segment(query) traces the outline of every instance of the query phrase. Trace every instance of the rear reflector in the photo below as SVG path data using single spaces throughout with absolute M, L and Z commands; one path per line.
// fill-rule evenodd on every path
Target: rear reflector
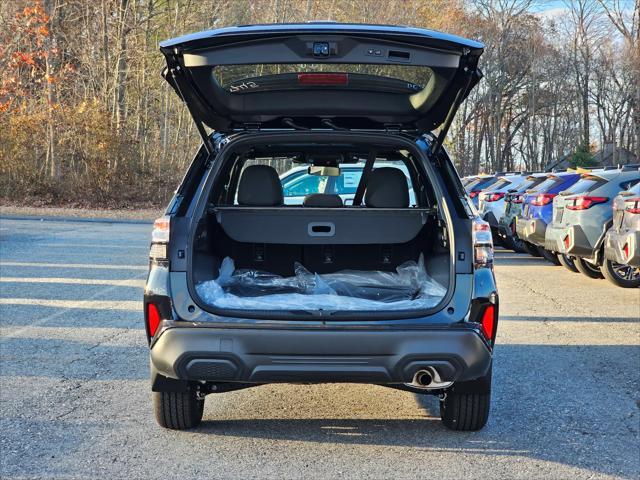
M 573 199 L 573 204 L 567 204 L 566 207 L 569 210 L 585 210 L 590 208 L 591 206 L 607 202 L 609 199 L 605 197 L 579 196 L 574 198 Z
M 491 304 L 486 307 L 484 311 L 480 322 L 482 327 L 483 332 L 487 339 L 493 342 L 495 334 L 495 315 L 496 311 L 494 305 Z
M 348 85 L 348 74 L 344 73 L 298 73 L 298 83 L 301 85 Z
M 564 245 L 566 249 L 569 249 L 570 245 L 570 239 L 568 235 L 566 235 L 563 240 Z
M 147 321 L 149 336 L 153 337 L 157 331 L 161 320 L 159 311 L 156 305 L 152 303 L 147 303 Z
M 626 242 L 622 249 L 626 259 L 627 258 L 629 257 L 629 246 Z

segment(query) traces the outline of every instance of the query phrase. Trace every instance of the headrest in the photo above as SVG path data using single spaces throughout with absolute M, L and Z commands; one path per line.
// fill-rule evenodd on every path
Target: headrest
M 339 195 L 335 194 L 321 194 L 318 193 L 306 195 L 303 202 L 303 206 L 308 207 L 322 207 L 329 208 L 342 207 L 343 203 L 342 199 Z
M 238 204 L 246 206 L 278 206 L 283 205 L 284 201 L 283 193 L 281 183 L 276 170 L 272 167 L 267 165 L 253 165 L 245 168 L 240 179 L 238 189 Z
M 409 192 L 407 179 L 404 173 L 400 169 L 392 167 L 382 167 L 373 170 L 369 177 L 364 198 L 366 207 L 385 208 L 407 208 L 409 205 Z

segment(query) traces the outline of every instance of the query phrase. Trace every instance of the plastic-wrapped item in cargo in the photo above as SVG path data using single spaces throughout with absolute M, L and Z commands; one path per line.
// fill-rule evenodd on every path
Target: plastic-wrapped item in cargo
M 445 295 L 446 289 L 427 275 L 422 254 L 417 262 L 413 261 L 406 262 L 397 267 L 396 272 L 347 270 L 329 274 L 310 273 L 303 265 L 295 263 L 295 276 L 284 277 L 260 270 L 244 269 L 236 270 L 233 260 L 227 256 L 222 262 L 217 279 L 200 283 L 195 287 L 199 295 L 206 303 L 218 308 L 247 310 L 342 311 L 399 310 L 423 310 L 435 306 Z

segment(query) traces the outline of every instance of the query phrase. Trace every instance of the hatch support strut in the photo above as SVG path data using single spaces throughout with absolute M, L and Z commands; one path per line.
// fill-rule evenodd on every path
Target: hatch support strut
M 440 130 L 440 131 L 431 150 L 434 158 L 437 158 L 444 141 L 459 107 L 467 96 L 470 90 L 470 88 L 474 75 L 478 75 L 481 79 L 481 72 L 475 68 L 473 69 L 468 66 L 464 67 L 465 77 L 463 81 L 463 84 L 457 93 L 454 101 L 449 110 Z
M 187 107 L 191 116 L 202 139 L 205 148 L 208 154 L 210 155 L 214 153 L 215 149 L 210 137 L 208 136 L 204 127 L 204 123 L 199 118 L 190 106 L 190 102 L 187 102 L 182 90 L 181 86 L 185 80 L 183 71 L 179 65 L 171 68 L 169 70 L 175 89 Z

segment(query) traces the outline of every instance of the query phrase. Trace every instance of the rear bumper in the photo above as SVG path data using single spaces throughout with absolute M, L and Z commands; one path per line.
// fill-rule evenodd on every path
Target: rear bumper
M 557 227 L 552 224 L 547 227 L 544 243 L 546 249 L 555 252 L 573 256 L 591 258 L 594 254 L 594 248 L 589 242 L 583 231 L 579 225 L 574 225 L 567 227 Z
M 178 327 L 165 329 L 151 347 L 152 376 L 159 374 L 168 378 L 193 381 L 258 383 L 310 383 L 343 382 L 386 384 L 411 382 L 416 372 L 428 366 L 436 370 L 443 382 L 470 380 L 484 376 L 490 367 L 493 355 L 477 332 L 471 329 L 444 329 L 395 331 L 383 330 L 334 330 L 330 331 L 265 329 L 224 329 L 201 327 Z
M 521 217 L 518 217 L 516 227 L 517 233 L 519 238 L 539 246 L 545 246 L 545 237 L 547 228 L 547 224 L 540 219 L 533 218 L 525 219 Z
M 635 267 L 640 267 L 640 232 L 623 232 L 619 233 L 613 230 L 609 230 L 606 235 L 604 240 L 605 248 L 605 257 L 608 259 L 617 263 L 626 264 Z M 625 245 L 629 255 L 627 256 L 624 251 Z

